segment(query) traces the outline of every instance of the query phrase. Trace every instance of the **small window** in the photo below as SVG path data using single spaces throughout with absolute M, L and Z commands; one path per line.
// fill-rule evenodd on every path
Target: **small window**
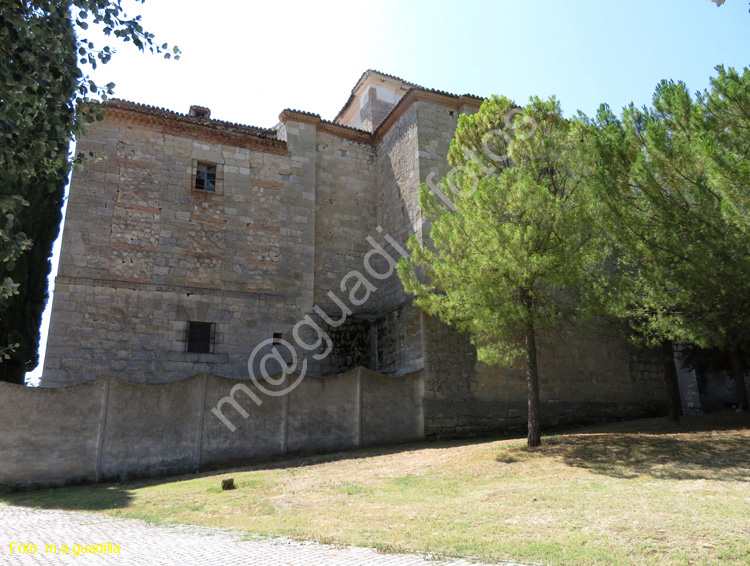
M 187 335 L 186 351 L 196 353 L 212 353 L 215 339 L 215 324 L 203 322 L 192 322 L 188 322 Z
M 216 174 L 217 170 L 216 165 L 202 162 L 197 163 L 195 182 L 195 189 L 211 192 L 216 192 Z

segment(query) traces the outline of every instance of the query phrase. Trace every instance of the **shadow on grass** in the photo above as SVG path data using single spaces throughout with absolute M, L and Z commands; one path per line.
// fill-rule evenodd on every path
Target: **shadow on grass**
M 563 440 L 555 449 L 562 451 L 565 463 L 571 466 L 587 469 L 596 473 L 625 479 L 648 476 L 660 479 L 736 481 L 750 482 L 750 436 L 710 435 L 706 438 L 689 438 L 670 436 L 661 437 L 653 435 L 589 435 L 585 437 L 575 437 Z
M 47 489 L 35 491 L 13 493 L 0 495 L 0 502 L 11 505 L 47 509 L 61 509 L 77 511 L 100 511 L 127 507 L 132 500 L 132 496 L 128 489 L 121 486 L 107 485 L 90 485 L 73 487 Z
M 673 423 L 663 419 L 653 419 L 592 428 L 584 431 L 546 438 L 542 447 L 530 450 L 523 447 L 506 450 L 496 457 L 496 461 L 508 464 L 532 458 L 546 458 L 561 459 L 566 465 L 621 479 L 631 479 L 643 476 L 671 480 L 705 480 L 750 482 L 750 419 L 749 415 L 720 414 L 704 417 L 682 419 L 682 423 Z
M 6 493 L 0 493 L 0 502 L 11 505 L 45 509 L 59 509 L 77 511 L 98 511 L 124 509 L 133 501 L 135 490 L 146 487 L 169 485 L 167 484 L 217 476 L 215 487 L 208 488 L 214 493 L 221 494 L 220 479 L 247 472 L 272 471 L 307 467 L 333 462 L 363 459 L 415 450 L 442 449 L 492 441 L 492 439 L 484 439 L 443 440 L 353 449 L 335 453 L 323 454 L 293 455 L 285 458 L 277 457 L 252 464 L 237 464 L 221 468 L 209 468 L 198 473 L 148 478 L 133 479 L 120 483 L 79 485 Z M 144 515 L 140 518 L 154 522 L 154 517 Z
M 733 481 L 750 482 L 750 416 L 727 413 L 683 420 L 679 425 L 663 419 L 646 419 L 595 426 L 575 427 L 544 438 L 544 445 L 537 449 L 529 450 L 517 443 L 502 450 L 495 461 L 507 464 L 539 458 L 561 461 L 570 466 L 589 470 L 594 473 L 625 479 L 647 476 L 660 479 Z M 212 469 L 193 474 L 135 480 L 125 483 L 90 485 L 6 494 L 0 494 L 0 502 L 18 506 L 87 511 L 114 510 L 128 507 L 132 502 L 136 489 L 217 475 L 215 490 L 220 493 L 220 479 L 236 473 L 308 467 L 332 462 L 362 459 L 417 450 L 441 450 L 513 439 L 522 440 L 522 436 L 510 433 L 473 439 L 436 440 L 397 445 L 355 449 L 337 453 L 273 459 L 251 465 L 236 465 L 220 469 Z

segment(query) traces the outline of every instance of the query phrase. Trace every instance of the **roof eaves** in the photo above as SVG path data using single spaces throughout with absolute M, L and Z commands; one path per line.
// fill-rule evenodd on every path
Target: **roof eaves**
M 183 114 L 165 108 L 114 98 L 104 102 L 104 106 L 122 109 L 160 117 L 186 123 L 205 126 L 221 130 L 253 135 L 264 138 L 276 139 L 276 133 L 274 129 L 268 128 L 264 128 L 220 120 L 191 116 Z

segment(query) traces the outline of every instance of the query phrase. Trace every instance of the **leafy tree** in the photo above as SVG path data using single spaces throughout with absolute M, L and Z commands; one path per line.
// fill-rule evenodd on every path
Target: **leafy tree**
M 750 271 L 749 234 L 727 215 L 742 203 L 724 198 L 709 173 L 707 154 L 716 153 L 708 142 L 705 106 L 693 98 L 683 83 L 664 81 L 656 89 L 652 109 L 627 107 L 620 122 L 605 106 L 598 115 L 598 134 L 594 137 L 598 162 L 596 169 L 598 192 L 607 231 L 617 245 L 617 270 L 619 285 L 608 301 L 612 311 L 629 320 L 641 341 L 661 345 L 671 418 L 678 421 L 681 407 L 673 350 L 673 342 L 737 352 L 750 336 L 748 317 L 742 314 L 750 305 L 744 304 L 750 290 L 746 274 Z
M 726 242 L 737 242 L 731 256 L 733 271 L 723 277 L 722 309 L 716 311 L 722 340 L 713 340 L 711 344 L 729 350 L 739 404 L 744 411 L 750 411 L 750 405 L 744 379 L 747 358 L 750 354 L 750 284 L 747 279 L 750 249 L 750 151 L 750 69 L 746 68 L 740 73 L 734 69 L 717 66 L 718 75 L 711 79 L 711 88 L 698 98 L 704 113 L 702 144 L 702 153 L 705 158 L 708 182 L 720 202 L 721 217 L 727 224 L 726 233 L 730 235 Z M 709 321 L 713 329 L 715 321 Z
M 81 69 L 108 62 L 114 52 L 108 45 L 100 49 L 74 32 L 88 29 L 89 22 L 99 26 L 106 36 L 113 35 L 138 47 L 170 57 L 180 51 L 153 44 L 154 36 L 142 28 L 139 17 L 127 18 L 119 1 L 89 0 L 56 1 L 52 0 L 0 0 L 0 176 L 0 357 L 0 380 L 23 384 L 25 374 L 38 364 L 39 323 L 47 298 L 47 280 L 51 267 L 49 259 L 53 244 L 58 234 L 65 186 L 72 161 L 69 156 L 69 142 L 85 123 L 101 117 L 86 103 L 108 97 L 114 84 L 99 88 Z
M 585 176 L 586 167 L 577 151 L 582 133 L 580 123 L 563 120 L 559 104 L 554 98 L 546 101 L 535 98 L 522 110 L 505 97 L 494 97 L 485 101 L 477 115 L 461 116 L 448 158 L 455 170 L 442 181 L 441 190 L 452 203 L 449 207 L 423 184 L 419 198 L 426 215 L 432 219 L 431 244 L 422 247 L 414 236 L 410 241 L 411 256 L 399 263 L 399 274 L 407 291 L 415 294 L 417 306 L 468 333 L 477 348 L 479 359 L 488 363 L 511 365 L 524 355 L 528 394 L 528 446 L 538 446 L 541 442 L 539 418 L 539 380 L 537 360 L 537 332 L 556 328 L 564 321 L 584 314 L 579 297 L 594 282 L 593 272 L 607 250 L 595 231 L 594 207 Z

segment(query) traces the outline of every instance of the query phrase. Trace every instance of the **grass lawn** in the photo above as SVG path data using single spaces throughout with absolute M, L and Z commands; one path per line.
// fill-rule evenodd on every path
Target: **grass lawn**
M 750 565 L 750 416 L 727 413 L 686 419 L 678 426 L 659 418 L 582 429 L 545 438 L 542 448 L 528 450 L 523 439 L 432 442 L 306 458 L 224 472 L 125 484 L 79 487 L 6 495 L 0 500 L 13 505 L 98 511 L 114 516 L 228 528 L 266 535 L 282 535 L 338 543 L 372 546 L 388 551 L 421 551 L 442 555 L 526 561 L 557 565 Z M 219 480 L 232 476 L 239 489 L 222 492 Z

